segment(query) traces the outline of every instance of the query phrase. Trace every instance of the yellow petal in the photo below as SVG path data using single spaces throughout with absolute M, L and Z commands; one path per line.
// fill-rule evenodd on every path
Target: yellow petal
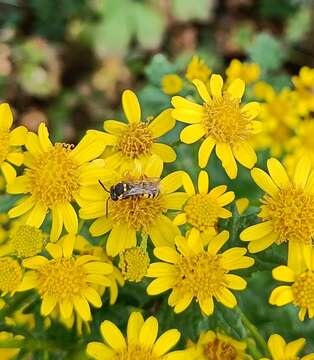
M 13 121 L 13 116 L 10 107 L 8 103 L 2 103 L 0 106 L 0 129 L 3 130 L 8 130 L 11 128 Z
M 87 301 L 84 297 L 80 296 L 76 296 L 73 301 L 74 303 L 74 307 L 76 311 L 79 315 L 84 321 L 90 321 L 91 319 L 91 314 L 90 307 Z
M 278 238 L 279 237 L 277 233 L 273 232 L 257 240 L 255 240 L 249 243 L 248 248 L 248 250 L 252 253 L 256 253 L 264 250 L 276 242 Z
M 112 223 L 110 219 L 110 218 L 103 216 L 94 221 L 92 225 L 91 225 L 89 229 L 92 236 L 97 237 L 102 235 L 106 233 L 112 229 Z
M 120 330 L 119 329 L 116 325 L 109 321 L 105 320 L 106 321 L 103 321 L 100 327 L 100 330 L 103 337 L 105 341 L 109 346 L 115 350 L 120 350 L 126 348 L 126 342 Z
M 15 180 L 16 176 L 16 171 L 12 165 L 4 161 L 0 166 L 3 174 L 8 184 L 13 182 Z
M 225 170 L 230 179 L 235 179 L 237 175 L 237 166 L 230 145 L 225 143 L 220 143 L 216 144 L 216 153 L 219 159 L 220 159 Z
M 257 159 L 256 153 L 255 152 L 252 146 L 247 142 L 242 142 L 234 145 L 232 148 L 233 153 L 237 161 L 247 168 L 251 169 L 256 163 Z
M 282 265 L 277 267 L 272 270 L 272 275 L 274 279 L 281 281 L 290 282 L 294 282 L 295 280 L 295 275 L 294 271 L 287 266 L 284 266 Z
M 19 126 L 11 131 L 10 134 L 10 145 L 16 146 L 20 146 L 25 144 L 26 137 L 28 130 L 23 126 Z
M 154 250 L 154 254 L 158 259 L 171 263 L 176 263 L 179 261 L 180 257 L 176 250 L 170 247 L 162 246 L 158 247 L 157 246 Z
M 78 220 L 77 215 L 73 207 L 69 202 L 66 202 L 61 205 L 61 209 L 64 225 L 67 231 L 72 234 L 76 234 L 78 230 Z
M 229 86 L 227 90 L 227 91 L 233 98 L 241 100 L 245 90 L 245 84 L 243 80 L 241 79 L 235 79 Z
M 87 273 L 91 273 L 103 275 L 107 275 L 113 272 L 113 267 L 111 264 L 99 261 L 94 261 L 84 264 L 83 266 Z
M 184 173 L 183 171 L 175 171 L 164 177 L 160 182 L 160 187 L 163 194 L 167 194 L 171 193 L 175 191 L 182 186 Z
M 273 227 L 271 222 L 270 221 L 266 221 L 250 226 L 242 231 L 240 235 L 240 239 L 243 241 L 252 241 L 260 239 L 268 235 L 273 232 Z
M 164 162 L 168 163 L 172 162 L 176 160 L 176 152 L 169 146 L 165 144 L 158 143 L 154 143 L 151 148 L 151 151 L 159 156 Z
M 205 110 L 203 107 L 201 111 L 196 111 L 189 108 L 177 108 L 172 111 L 172 116 L 176 119 L 182 122 L 189 124 L 196 124 L 201 123 L 206 115 Z
M 163 111 L 155 118 L 152 121 L 148 126 L 148 129 L 152 132 L 153 138 L 157 138 L 162 136 L 167 133 L 174 128 L 176 122 L 172 114 L 173 109 L 167 109 Z
M 60 310 L 61 314 L 64 319 L 68 319 L 72 316 L 73 310 L 73 306 L 74 306 L 73 302 L 69 299 L 63 299 L 60 303 Z
M 42 256 L 38 255 L 30 258 L 24 259 L 22 263 L 25 268 L 34 269 L 36 269 L 46 264 L 50 260 Z
M 293 180 L 294 184 L 302 188 L 304 188 L 307 182 L 311 169 L 311 161 L 307 156 L 303 156 L 298 162 L 295 169 L 294 179 Z
M 103 126 L 105 131 L 106 131 L 112 134 L 119 136 L 124 133 L 127 129 L 127 125 L 126 124 L 121 122 L 122 121 L 110 120 L 105 120 Z
M 68 234 L 63 237 L 62 238 L 62 244 L 63 256 L 66 257 L 71 257 L 73 252 L 74 245 L 76 240 L 76 236 L 73 234 Z
M 136 311 L 131 313 L 128 321 L 127 328 L 127 334 L 128 344 L 137 343 L 139 342 L 139 334 L 142 327 L 144 323 L 144 321 L 143 317 L 141 313 Z
M 162 334 L 155 343 L 153 347 L 152 353 L 157 357 L 160 357 L 167 353 L 168 351 L 176 345 L 180 338 L 180 333 L 179 331 L 175 329 L 171 329 Z
M 269 303 L 273 305 L 282 306 L 291 303 L 294 299 L 294 297 L 290 286 L 281 286 L 276 288 L 272 291 L 272 292 L 270 296 Z
M 257 117 L 257 116 L 260 112 L 260 108 L 261 108 L 260 104 L 257 102 L 250 102 L 242 107 L 241 110 L 241 114 L 243 114 L 247 119 L 251 120 Z
M 24 197 L 20 203 L 16 206 L 9 210 L 8 214 L 10 218 L 14 218 L 24 214 L 30 210 L 35 204 L 35 200 L 31 197 Z
M 132 229 L 128 228 L 126 224 L 122 224 L 118 225 L 115 225 L 112 229 L 107 240 L 106 246 L 106 250 L 108 255 L 113 257 L 117 255 L 122 251 L 127 248 L 132 247 L 136 245 L 136 233 L 134 229 Z
M 27 272 L 26 272 L 21 283 L 19 285 L 17 289 L 17 291 L 26 291 L 35 288 L 38 284 L 37 279 L 37 275 L 35 272 L 29 271 Z
M 144 323 L 140 331 L 139 336 L 139 343 L 145 348 L 151 348 L 155 342 L 158 334 L 158 322 L 156 318 L 152 316 L 150 316 Z
M 211 95 L 215 98 L 220 98 L 222 95 L 223 80 L 221 76 L 216 74 L 213 74 L 210 79 L 210 87 Z
M 46 152 L 53 147 L 53 146 L 49 138 L 49 135 L 48 130 L 44 122 L 39 125 L 38 132 L 38 137 L 41 148 Z
M 306 341 L 305 338 L 299 338 L 299 339 L 292 341 L 291 342 L 287 344 L 285 351 L 285 355 L 287 358 L 293 356 L 297 356 L 298 354 L 302 349 L 305 345 Z M 302 357 L 301 360 L 306 360 L 306 357 Z M 312 357 L 313 359 L 314 355 L 313 353 L 309 355 L 313 356 Z M 309 358 L 308 360 L 310 360 Z
M 48 210 L 46 206 L 38 202 L 37 202 L 29 214 L 25 224 L 37 227 L 40 227 L 45 219 L 47 213 L 47 209 Z
M 277 334 L 272 334 L 274 335 L 271 335 L 268 341 L 268 346 L 272 356 L 275 359 L 282 359 L 284 356 L 284 349 L 286 344 L 284 340 L 281 336 Z
M 59 259 L 62 257 L 63 251 L 62 253 L 62 248 L 59 244 L 49 243 L 46 247 L 46 249 L 54 259 Z
M 105 344 L 98 342 L 92 342 L 88 343 L 86 351 L 89 356 L 97 360 L 107 360 L 114 357 L 115 356 L 115 352 L 107 346 Z
M 267 173 L 262 170 L 258 168 L 253 168 L 251 171 L 251 175 L 256 184 L 264 191 L 268 193 L 269 195 L 274 196 L 278 193 L 278 188 L 274 183 L 272 179 Z
M 159 178 L 160 178 L 161 175 L 163 170 L 163 160 L 158 156 L 154 154 L 148 159 L 148 160 L 147 164 L 144 169 L 143 172 L 146 177 Z M 140 172 L 141 174 L 141 169 Z
M 247 283 L 244 279 L 239 276 L 232 274 L 227 274 L 225 275 L 226 285 L 227 287 L 234 290 L 243 290 L 246 288 L 247 284 Z
M 284 188 L 289 186 L 290 182 L 289 178 L 285 169 L 281 163 L 277 159 L 273 158 L 267 160 L 267 167 L 270 175 L 274 183 L 280 188 Z
M 185 213 L 181 213 L 177 215 L 176 216 L 173 221 L 174 224 L 178 226 L 181 225 L 185 224 L 187 222 L 187 218 Z
M 191 177 L 185 172 L 183 172 L 182 177 L 182 184 L 185 190 L 189 196 L 191 196 L 195 195 L 195 190 Z
M 199 299 L 199 303 L 202 310 L 207 316 L 210 316 L 214 311 L 214 302 L 212 297 L 210 297 L 203 299 Z
M 213 149 L 215 145 L 216 144 L 214 139 L 213 138 L 209 136 L 204 140 L 200 146 L 198 154 L 198 159 L 199 165 L 201 168 L 205 168 L 206 167 L 211 154 Z
M 7 160 L 11 163 L 17 166 L 19 166 L 23 163 L 24 159 L 24 154 L 22 153 L 16 152 L 12 152 L 7 155 Z
M 56 305 L 57 301 L 58 300 L 54 297 L 50 295 L 44 295 L 44 296 L 42 300 L 41 307 L 40 309 L 41 315 L 46 316 L 50 314 L 54 309 Z
M 211 100 L 211 98 L 208 92 L 206 85 L 201 81 L 197 79 L 196 79 L 192 81 L 194 82 L 193 83 L 197 89 L 198 93 L 205 103 L 209 103 Z
M 190 144 L 195 142 L 202 138 L 205 134 L 205 131 L 202 124 L 193 124 L 186 127 L 181 131 L 180 136 L 181 141 L 187 144 Z
M 188 198 L 188 195 L 184 192 L 177 192 L 175 193 L 165 194 L 163 197 L 164 205 L 167 209 L 176 210 L 181 210 L 183 206 Z
M 203 110 L 203 106 L 195 103 L 183 97 L 179 96 L 173 96 L 171 102 L 175 109 L 176 108 L 182 108 L 194 110 L 196 112 L 202 112 Z
M 63 226 L 63 221 L 62 210 L 59 205 L 54 205 L 52 208 L 52 225 L 50 235 L 50 239 L 52 242 L 56 242 L 59 238 L 61 234 Z
M 229 232 L 226 230 L 224 230 L 218 234 L 209 242 L 207 250 L 208 252 L 209 253 L 214 255 L 218 253 L 218 252 L 223 246 L 227 241 L 229 238 Z
M 159 217 L 159 219 L 155 222 L 155 226 L 150 229 L 149 231 L 149 235 L 155 247 L 156 246 L 174 246 L 174 238 L 180 234 L 179 230 L 167 216 L 163 215 Z
M 91 287 L 87 287 L 81 291 L 81 294 L 86 298 L 88 302 L 92 304 L 94 307 L 99 308 L 103 305 L 102 304 L 101 298 L 97 291 Z
M 217 294 L 217 300 L 226 306 L 226 307 L 233 308 L 237 305 L 237 301 L 235 297 L 231 291 L 226 288 L 222 288 Z
M 138 99 L 135 93 L 130 90 L 125 90 L 122 95 L 122 104 L 124 112 L 129 123 L 136 123 L 140 122 L 141 118 L 141 110 L 140 105 L 138 101 Z
M 209 178 L 207 172 L 203 171 L 200 171 L 198 178 L 198 189 L 200 194 L 206 194 L 208 193 L 209 183 Z
M 155 295 L 162 293 L 170 289 L 174 286 L 175 282 L 175 279 L 172 277 L 161 277 L 154 280 L 148 285 L 147 290 L 147 294 L 152 296 Z
M 193 295 L 188 293 L 181 297 L 180 299 L 177 303 L 174 309 L 174 312 L 177 313 L 183 312 L 184 310 L 188 308 L 188 307 L 191 303 L 193 299 Z

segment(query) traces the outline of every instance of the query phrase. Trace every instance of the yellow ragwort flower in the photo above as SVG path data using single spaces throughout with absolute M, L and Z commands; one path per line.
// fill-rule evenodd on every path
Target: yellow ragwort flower
M 260 76 L 261 71 L 259 65 L 255 63 L 243 63 L 237 59 L 233 59 L 226 70 L 226 74 L 228 79 L 228 81 L 232 81 L 238 78 L 242 79 L 246 84 L 249 84 L 258 80 Z
M 238 341 L 224 334 L 218 332 L 208 331 L 204 333 L 201 333 L 198 340 L 196 344 L 189 348 L 188 349 L 190 356 L 189 360 L 213 360 L 211 359 L 220 360 L 249 360 L 253 358 L 250 355 L 246 354 L 246 342 Z
M 187 67 L 185 77 L 191 82 L 196 79 L 203 81 L 205 84 L 209 79 L 210 75 L 212 71 L 211 70 L 204 61 L 204 60 L 200 59 L 197 55 L 194 55 Z
M 178 171 L 172 173 L 161 179 L 159 185 L 160 191 L 159 195 L 155 197 L 133 196 L 126 199 L 116 201 L 108 200 L 108 218 L 106 215 L 106 208 L 109 195 L 100 185 L 92 187 L 81 193 L 84 201 L 80 210 L 80 217 L 84 219 L 97 219 L 90 227 L 90 231 L 93 236 L 100 236 L 106 233 L 110 232 L 109 236 L 106 243 L 106 251 L 109 256 L 115 256 L 125 249 L 136 246 L 136 233 L 140 232 L 149 236 L 155 246 L 160 246 L 164 245 L 173 246 L 174 237 L 179 234 L 179 230 L 167 216 L 166 213 L 168 209 L 175 210 L 181 210 L 182 206 L 187 198 L 186 193 L 180 192 L 175 192 L 182 184 L 182 171 Z M 156 172 L 154 176 L 159 177 L 159 173 Z
M 229 237 L 228 231 L 223 231 L 210 240 L 206 250 L 204 249 L 202 241 L 197 232 L 191 231 L 187 239 L 181 236 L 177 237 L 175 241 L 177 250 L 169 247 L 156 247 L 154 250 L 154 255 L 162 261 L 150 265 L 147 276 L 157 278 L 150 283 L 147 289 L 148 295 L 156 295 L 172 289 L 171 293 L 168 300 L 168 304 L 173 307 L 175 312 L 179 313 L 185 310 L 194 299 L 198 302 L 201 309 L 206 315 L 211 315 L 214 311 L 214 298 L 226 306 L 232 308 L 236 306 L 237 302 L 236 298 L 229 289 L 238 290 L 242 290 L 246 288 L 247 282 L 239 276 L 229 273 L 230 271 L 248 267 L 254 265 L 254 260 L 246 256 L 246 249 L 237 247 L 231 248 L 223 253 L 218 253 Z
M 7 103 L 2 103 L 0 106 L 0 167 L 3 174 L 8 184 L 15 179 L 16 175 L 16 170 L 11 164 L 19 166 L 23 163 L 24 157 L 23 153 L 19 149 L 20 146 L 24 145 L 27 132 L 27 130 L 24 126 L 20 126 L 10 131 L 13 123 L 13 116 L 10 107 Z
M 257 133 L 260 129 L 260 122 L 253 119 L 258 115 L 260 106 L 257 102 L 251 102 L 242 107 L 239 105 L 245 89 L 245 84 L 243 80 L 239 79 L 234 80 L 229 86 L 226 91 L 222 92 L 223 84 L 223 80 L 221 76 L 215 74 L 210 77 L 210 95 L 205 84 L 197 79 L 193 81 L 204 103 L 200 105 L 178 96 L 172 97 L 172 104 L 175 108 L 172 113 L 174 118 L 190 125 L 184 128 L 181 132 L 180 137 L 182 142 L 189 144 L 194 143 L 202 138 L 204 138 L 198 152 L 199 166 L 203 168 L 207 165 L 209 158 L 214 147 L 216 148 L 216 153 L 221 162 L 228 176 L 233 179 L 237 177 L 237 165 L 235 159 L 244 166 L 251 169 L 255 164 L 257 159 L 255 152 L 249 142 L 253 134 Z
M 101 296 L 103 296 L 107 287 L 109 290 L 109 301 L 110 305 L 114 305 L 118 297 L 118 285 L 123 287 L 125 282 L 123 277 L 119 268 L 114 265 L 108 255 L 107 255 L 103 246 L 95 246 L 93 245 L 81 235 L 77 235 L 75 240 L 74 249 L 82 255 L 92 255 L 98 257 L 100 261 L 103 261 L 111 264 L 113 268 L 113 272 L 107 275 L 109 282 L 108 286 L 97 285 L 97 290 Z
M 216 230 L 219 218 L 228 218 L 232 216 L 232 213 L 223 207 L 229 204 L 234 200 L 234 194 L 232 191 L 226 192 L 228 186 L 224 185 L 221 185 L 214 188 L 209 191 L 209 178 L 207 172 L 202 170 L 199 174 L 198 179 L 198 194 L 189 175 L 185 173 L 183 177 L 183 186 L 189 197 L 182 210 L 174 219 L 174 223 L 177 225 L 189 224 L 194 229 L 198 231 L 208 239 L 208 235 L 214 235 L 218 232 Z
M 127 340 L 123 335 L 117 326 L 113 323 L 109 321 L 104 321 L 101 323 L 100 330 L 105 343 L 95 342 L 89 343 L 87 347 L 87 354 L 93 358 L 99 360 L 156 360 L 160 359 L 169 360 L 182 360 L 186 359 L 184 351 L 177 351 L 169 352 L 170 349 L 174 347 L 179 340 L 180 336 L 180 332 L 175 329 L 168 330 L 157 339 L 158 333 L 158 322 L 156 318 L 152 316 L 144 321 L 143 316 L 138 312 L 132 312 L 129 318 L 127 328 Z
M 17 291 L 22 281 L 23 277 L 23 271 L 18 261 L 13 258 L 9 256 L 0 257 L 0 294 L 4 295 L 8 293 L 12 295 Z
M 112 153 L 105 157 L 105 167 L 111 169 L 116 170 L 120 169 L 121 174 L 136 169 L 140 175 L 145 173 L 145 169 L 150 162 L 154 161 L 162 168 L 164 162 L 168 163 L 176 160 L 176 152 L 168 145 L 156 142 L 156 140 L 174 128 L 175 124 L 175 120 L 171 115 L 171 109 L 164 110 L 155 118 L 150 123 L 141 120 L 141 108 L 136 94 L 129 90 L 124 90 L 122 97 L 122 105 L 128 124 L 115 120 L 105 120 L 104 127 L 105 132 L 94 130 L 89 130 L 87 134 L 91 134 L 96 138 L 102 138 L 106 144 L 112 146 Z
M 165 94 L 169 95 L 173 95 L 178 93 L 182 90 L 183 86 L 183 82 L 181 78 L 176 74 L 168 74 L 162 77 L 162 90 Z
M 279 266 L 272 270 L 273 279 L 292 284 L 277 287 L 272 292 L 269 301 L 272 305 L 282 306 L 291 303 L 299 308 L 299 319 L 303 322 L 307 312 L 310 319 L 314 318 L 314 253 L 313 250 L 305 254 L 304 261 L 299 259 L 299 264 L 298 268 L 294 268 L 287 266 Z
M 293 76 L 292 81 L 300 98 L 300 104 L 303 114 L 307 114 L 312 111 L 314 111 L 314 68 L 310 68 L 304 65 L 300 70 L 298 76 Z
M 105 286 L 109 286 L 107 275 L 112 273 L 113 269 L 111 264 L 101 261 L 97 257 L 90 255 L 75 256 L 72 254 L 75 238 L 73 235 L 66 235 L 61 244 L 48 243 L 46 249 L 53 259 L 50 260 L 43 256 L 36 256 L 23 260 L 23 267 L 30 269 L 25 274 L 22 282 L 19 287 L 18 291 L 24 291 L 35 288 L 38 292 L 42 300 L 41 307 L 41 315 L 46 316 L 52 313 L 55 308 L 60 312 L 61 318 L 68 319 L 72 316 L 73 310 L 85 321 L 91 320 L 90 304 L 98 308 L 102 306 L 102 301 L 100 295 L 94 288 L 94 284 Z
M 309 158 L 302 158 L 296 167 L 293 178 L 289 178 L 285 169 L 281 163 L 275 158 L 272 158 L 267 161 L 267 167 L 270 175 L 258 168 L 252 169 L 251 174 L 254 181 L 262 190 L 266 192 L 261 201 L 262 203 L 259 215 L 262 221 L 243 230 L 240 236 L 241 240 L 250 242 L 248 247 L 249 251 L 255 253 L 263 250 L 275 243 L 280 244 L 284 242 L 288 242 L 288 264 L 293 267 L 297 267 L 303 253 L 311 250 L 314 233 L 314 173 L 311 169 L 311 164 Z
M 63 224 L 68 233 L 76 233 L 78 228 L 78 220 L 76 212 L 71 203 L 80 199 L 79 193 L 83 187 L 97 183 L 103 172 L 103 160 L 89 161 L 98 157 L 104 151 L 104 145 L 102 140 L 98 141 L 86 135 L 73 150 L 71 145 L 57 143 L 53 145 L 50 141 L 48 131 L 45 124 L 41 123 L 38 130 L 38 135 L 29 131 L 27 135 L 25 145 L 27 149 L 25 160 L 26 169 L 22 175 L 17 177 L 12 183 L 8 184 L 7 191 L 11 194 L 25 194 L 21 201 L 9 211 L 9 217 L 15 218 L 27 213 L 26 225 L 40 227 L 47 216 L 48 212 L 51 212 L 52 218 L 52 224 L 50 236 L 51 241 L 57 241 L 61 234 Z
M 138 246 L 123 250 L 119 255 L 119 267 L 125 280 L 133 282 L 139 282 L 146 276 L 148 267 L 150 263 L 150 259 L 148 253 L 143 247 Z
M 27 225 L 20 225 L 10 236 L 9 245 L 14 253 L 18 256 L 24 258 L 30 257 L 34 256 L 38 254 L 43 250 L 45 243 L 45 236 L 43 232 L 39 229 L 33 226 Z
M 298 354 L 302 349 L 305 345 L 305 338 L 300 338 L 296 340 L 286 343 L 282 336 L 274 334 L 269 337 L 268 343 L 268 347 L 271 354 L 271 359 L 267 358 L 262 358 L 259 360 L 297 360 L 295 359 L 302 360 L 314 360 L 314 353 L 309 354 L 301 357 L 298 356 Z

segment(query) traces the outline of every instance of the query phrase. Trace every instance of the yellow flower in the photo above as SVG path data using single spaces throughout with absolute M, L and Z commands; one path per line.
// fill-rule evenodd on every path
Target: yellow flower
M 259 97 L 263 98 L 267 101 L 261 104 L 261 109 L 259 117 L 263 124 L 263 132 L 262 132 L 254 137 L 252 142 L 256 149 L 265 149 L 270 148 L 272 156 L 278 157 L 285 151 L 289 149 L 290 141 L 294 135 L 294 132 L 300 120 L 300 113 L 298 109 L 298 98 L 295 93 L 287 89 L 283 89 L 280 93 L 276 93 L 270 85 L 266 84 L 258 84 L 261 86 L 255 88 L 255 92 L 259 93 Z M 264 91 L 261 91 L 260 87 L 264 87 Z
M 88 134 L 92 134 L 94 138 L 103 138 L 105 135 L 104 142 L 108 145 L 114 146 L 111 154 L 105 158 L 105 167 L 113 170 L 120 169 L 122 174 L 135 168 L 139 174 L 145 173 L 145 169 L 152 161 L 157 163 L 161 169 L 164 162 L 168 163 L 176 160 L 176 153 L 170 146 L 156 142 L 157 139 L 173 129 L 175 125 L 175 121 L 171 115 L 171 109 L 165 110 L 149 123 L 141 120 L 141 109 L 136 95 L 130 90 L 125 90 L 122 96 L 122 104 L 125 115 L 128 121 L 128 124 L 115 120 L 105 120 L 103 129 L 107 132 L 102 132 L 95 130 L 88 131 Z
M 286 343 L 282 336 L 274 334 L 269 337 L 268 343 L 268 347 L 272 357 L 272 360 L 292 360 L 296 359 L 303 360 L 314 360 L 314 353 L 309 354 L 302 357 L 297 357 L 298 354 L 305 345 L 305 338 L 300 338 L 289 343 Z M 263 358 L 259 360 L 271 360 L 266 358 Z
M 246 211 L 249 206 L 249 200 L 246 198 L 240 198 L 235 201 L 235 204 L 239 215 L 241 215 Z
M 176 74 L 168 74 L 162 77 L 162 90 L 165 94 L 169 95 L 173 95 L 178 93 L 182 90 L 183 86 L 183 82 L 181 78 Z
M 175 312 L 179 313 L 185 310 L 195 298 L 203 312 L 207 315 L 211 315 L 214 311 L 214 298 L 226 306 L 232 308 L 236 306 L 237 302 L 236 298 L 229 289 L 238 290 L 242 290 L 246 288 L 247 282 L 239 276 L 228 273 L 232 270 L 246 268 L 254 264 L 254 260 L 246 256 L 246 249 L 237 247 L 231 248 L 223 253 L 218 253 L 229 237 L 228 231 L 223 231 L 211 239 L 206 250 L 204 249 L 202 241 L 196 232 L 191 231 L 187 239 L 180 236 L 175 239 L 177 250 L 169 247 L 156 247 L 154 250 L 154 255 L 162 261 L 150 265 L 147 276 L 157 278 L 150 283 L 147 289 L 148 295 L 154 295 L 162 293 L 172 288 L 172 291 L 168 300 L 168 304 L 173 307 Z
M 24 157 L 23 153 L 19 151 L 18 146 L 24 145 L 27 132 L 27 130 L 24 126 L 20 126 L 11 131 L 10 130 L 13 123 L 13 118 L 11 110 L 7 103 L 2 103 L 0 106 L 0 167 L 3 174 L 8 184 L 15 179 L 16 175 L 16 170 L 11 164 L 19 166 L 23 163 Z
M 192 82 L 193 80 L 197 79 L 202 81 L 205 83 L 208 81 L 211 73 L 211 70 L 204 61 L 204 60 L 200 59 L 198 56 L 194 55 L 190 63 L 188 64 L 185 75 L 188 80 Z
M 21 225 L 10 235 L 9 245 L 12 250 L 16 255 L 20 257 L 25 258 L 37 255 L 43 250 L 45 242 L 45 236 L 43 232 L 39 229 L 33 226 L 27 225 Z
M 109 256 L 115 256 L 125 249 L 136 246 L 136 233 L 140 232 L 149 236 L 155 246 L 167 245 L 172 247 L 174 237 L 179 234 L 179 230 L 166 215 L 167 209 L 176 210 L 181 210 L 182 206 L 187 198 L 186 193 L 180 192 L 175 192 L 182 184 L 182 171 L 177 171 L 160 180 L 159 186 L 161 191 L 158 196 L 149 198 L 141 196 L 135 196 L 125 199 L 116 201 L 108 200 L 109 195 L 100 185 L 92 187 L 81 193 L 84 201 L 80 210 L 80 217 L 84 219 L 98 219 L 90 226 L 90 231 L 93 236 L 100 236 L 106 233 L 110 232 L 106 244 L 106 251 Z M 106 213 L 107 200 L 109 213 L 107 218 Z M 159 169 L 157 173 L 153 173 L 154 177 L 159 177 Z
M 272 272 L 274 279 L 284 282 L 291 283 L 290 285 L 279 286 L 272 291 L 269 301 L 272 305 L 282 306 L 291 303 L 299 308 L 299 319 L 303 322 L 307 312 L 310 319 L 314 317 L 314 254 L 313 250 L 305 254 L 303 263 L 302 259 L 299 260 L 298 268 L 294 268 L 287 266 L 277 266 Z
M 272 158 L 267 161 L 267 167 L 270 175 L 258 168 L 254 168 L 251 172 L 252 177 L 258 186 L 266 193 L 261 201 L 262 203 L 259 215 L 262 221 L 245 229 L 240 235 L 241 240 L 250 242 L 248 247 L 250 252 L 258 252 L 263 250 L 275 243 L 279 244 L 288 241 L 288 265 L 294 267 L 298 267 L 299 262 L 302 257 L 302 253 L 310 251 L 314 234 L 314 174 L 311 170 L 311 164 L 309 158 L 302 158 L 297 165 L 293 178 L 289 179 L 285 169 L 277 159 Z
M 11 257 L 7 256 L 2 256 L 4 257 L 0 257 L 0 294 L 4 295 L 8 293 L 12 295 L 17 291 L 21 283 L 23 276 L 23 272 L 21 267 L 18 261 L 17 261 Z
M 19 348 L 0 348 L 0 356 L 1 360 L 11 360 L 15 359 L 20 350 Z M 4 331 L 0 331 L 0 343 L 3 339 L 3 341 L 12 340 L 22 340 L 23 338 L 23 336 L 17 335 L 15 336 L 11 333 Z
M 169 360 L 182 360 L 186 359 L 184 351 L 179 351 L 169 352 L 170 349 L 174 347 L 179 340 L 180 336 L 180 332 L 175 329 L 168 330 L 157 339 L 158 333 L 158 322 L 156 318 L 152 316 L 144 321 L 143 316 L 138 312 L 132 312 L 129 318 L 127 328 L 127 338 L 126 340 L 118 327 L 113 323 L 109 321 L 104 321 L 101 323 L 100 330 L 105 343 L 95 342 L 89 343 L 87 347 L 87 354 L 93 358 L 99 360 L 127 360 L 131 359 L 142 360 L 156 360 L 160 359 Z
M 208 235 L 215 235 L 219 218 L 228 218 L 232 216 L 232 213 L 223 207 L 234 201 L 234 193 L 231 191 L 226 193 L 227 185 L 221 185 L 214 188 L 209 191 L 209 180 L 207 172 L 201 170 L 198 177 L 198 194 L 189 175 L 185 174 L 183 178 L 183 186 L 189 197 L 183 208 L 182 212 L 179 213 L 174 220 L 175 225 L 189 224 L 194 229 L 198 231 L 203 235 L 206 235 L 204 239 L 208 238 Z
M 107 275 L 109 282 L 108 286 L 97 285 L 97 290 L 102 297 L 107 287 L 108 287 L 109 291 L 109 302 L 111 306 L 116 302 L 118 295 L 118 285 L 124 286 L 124 281 L 123 277 L 119 268 L 114 265 L 106 253 L 104 248 L 101 246 L 94 246 L 82 236 L 78 235 L 75 240 L 74 249 L 82 255 L 92 255 L 98 257 L 102 261 L 106 262 L 112 265 L 113 269 L 113 272 Z
M 304 114 L 314 111 L 314 68 L 310 68 L 304 65 L 299 72 L 299 76 L 293 76 L 292 81 L 299 95 L 300 99 L 300 105 L 302 110 Z
M 53 259 L 50 260 L 45 257 L 39 255 L 23 260 L 23 267 L 31 269 L 25 273 L 23 280 L 19 287 L 18 291 L 25 291 L 29 289 L 36 288 L 42 300 L 41 307 L 41 315 L 48 316 L 56 308 L 59 310 L 62 318 L 67 319 L 71 317 L 74 308 L 78 315 L 85 321 L 91 320 L 91 313 L 89 303 L 98 308 L 102 306 L 101 298 L 98 292 L 94 289 L 93 285 L 98 284 L 108 286 L 109 282 L 106 276 L 112 272 L 112 265 L 101 261 L 97 257 L 89 255 L 78 256 L 76 257 L 72 255 L 73 247 L 75 239 L 74 235 L 66 235 L 62 242 L 62 246 L 59 244 L 48 243 L 46 249 Z
M 183 122 L 190 124 L 181 131 L 180 137 L 183 142 L 189 144 L 193 143 L 204 137 L 198 152 L 199 166 L 203 168 L 207 165 L 209 158 L 214 147 L 216 147 L 216 153 L 229 177 L 233 179 L 237 177 L 237 165 L 235 159 L 247 168 L 252 168 L 256 162 L 256 154 L 249 142 L 253 134 L 259 131 L 260 126 L 260 122 L 253 120 L 259 114 L 259 104 L 256 102 L 251 102 L 240 108 L 240 102 L 245 89 L 245 85 L 243 80 L 237 79 L 232 82 L 226 91 L 222 92 L 223 84 L 222 76 L 213 74 L 210 79 L 210 83 L 211 97 L 204 83 L 198 80 L 193 81 L 204 103 L 201 105 L 194 103 L 182 97 L 176 96 L 172 98 L 172 103 L 175 108 L 172 113 L 174 118 Z
M 12 183 L 8 184 L 7 191 L 12 194 L 26 194 L 18 204 L 9 211 L 9 217 L 14 218 L 27 213 L 27 217 L 26 224 L 31 226 L 40 227 L 45 219 L 48 212 L 50 211 L 52 216 L 52 224 L 50 236 L 51 241 L 56 241 L 60 236 L 63 226 L 63 224 L 68 233 L 76 233 L 78 228 L 78 222 L 77 215 L 71 203 L 74 201 L 79 201 L 79 193 L 84 186 L 96 183 L 103 173 L 103 160 L 98 159 L 92 162 L 88 162 L 94 159 L 102 153 L 104 149 L 103 141 L 97 141 L 87 136 L 83 137 L 79 144 L 73 149 L 69 145 L 57 143 L 54 146 L 49 139 L 48 131 L 45 125 L 41 123 L 38 130 L 38 135 L 30 132 L 27 136 L 25 145 L 28 151 L 25 160 L 26 169 L 22 175 L 17 177 Z
M 228 68 L 226 70 L 226 74 L 229 82 L 238 78 L 242 79 L 246 84 L 249 84 L 258 80 L 259 79 L 261 70 L 259 65 L 255 63 L 243 63 L 241 62 L 237 59 L 233 59 L 230 63 Z
M 218 360 L 248 360 L 253 358 L 245 353 L 246 347 L 246 343 L 238 341 L 228 336 L 218 332 L 216 333 L 212 331 L 207 331 L 199 336 L 198 342 L 193 347 L 189 349 L 191 360 L 209 360 L 213 359 Z
M 119 267 L 125 280 L 136 282 L 140 282 L 145 276 L 150 263 L 150 259 L 146 250 L 143 249 L 143 247 L 138 246 L 123 250 L 119 255 Z

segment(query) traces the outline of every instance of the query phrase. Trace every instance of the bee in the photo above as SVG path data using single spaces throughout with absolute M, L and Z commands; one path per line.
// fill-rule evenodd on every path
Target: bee
M 133 197 L 141 197 L 141 196 L 149 198 L 154 198 L 158 196 L 160 192 L 160 178 L 144 178 L 144 179 L 121 182 L 111 186 L 109 191 L 105 186 L 99 179 L 98 181 L 99 183 L 105 191 L 109 193 L 110 195 L 107 200 L 106 205 L 106 217 L 108 217 L 108 205 L 109 197 L 113 201 L 124 200 Z

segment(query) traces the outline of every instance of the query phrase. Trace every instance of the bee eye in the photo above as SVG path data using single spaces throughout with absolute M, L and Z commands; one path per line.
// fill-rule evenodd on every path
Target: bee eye
M 122 195 L 125 191 L 125 189 L 123 188 L 125 188 L 123 183 L 118 183 L 115 187 L 115 193 L 117 196 Z

